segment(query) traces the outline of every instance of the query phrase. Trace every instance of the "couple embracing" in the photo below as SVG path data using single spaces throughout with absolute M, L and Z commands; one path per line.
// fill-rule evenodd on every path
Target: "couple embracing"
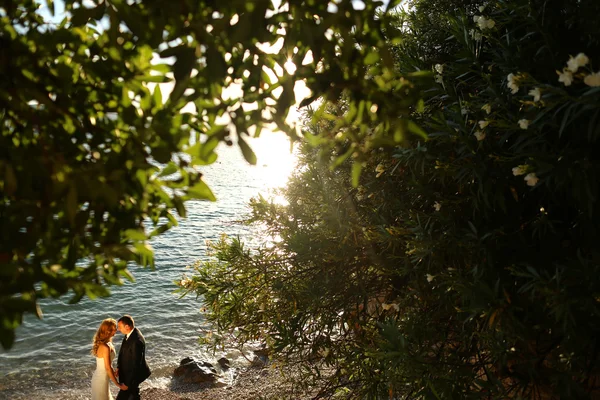
M 113 381 L 120 390 L 117 396 L 117 400 L 140 400 L 139 386 L 151 373 L 145 359 L 145 339 L 139 330 L 135 327 L 133 317 L 125 315 L 117 321 L 111 318 L 103 320 L 93 339 L 92 353 L 96 358 L 96 369 L 92 377 L 92 400 L 113 400 L 109 387 L 109 380 Z M 112 341 L 113 336 L 117 333 L 117 328 L 125 337 L 119 350 L 117 365 L 117 369 L 113 369 L 112 363 L 116 353 Z

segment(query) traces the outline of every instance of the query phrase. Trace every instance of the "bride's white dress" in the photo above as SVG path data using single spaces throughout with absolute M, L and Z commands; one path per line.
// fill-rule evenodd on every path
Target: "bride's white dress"
M 96 357 L 96 369 L 93 374 L 92 379 L 92 400 L 113 400 L 112 396 L 109 389 L 110 378 L 107 372 L 105 367 L 103 358 Z M 112 343 L 108 343 L 110 351 L 110 358 L 111 366 L 116 353 L 114 347 Z

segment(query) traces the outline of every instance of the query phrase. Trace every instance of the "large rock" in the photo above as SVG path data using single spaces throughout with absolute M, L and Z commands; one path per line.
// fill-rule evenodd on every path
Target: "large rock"
M 225 372 L 227 370 L 230 368 L 230 362 L 227 358 L 223 357 L 218 360 L 217 361 L 217 362 Z
M 187 357 L 180 361 L 180 366 L 175 369 L 174 376 L 179 378 L 183 383 L 213 383 L 217 382 L 217 372 L 213 365 L 207 362 L 199 362 L 189 357 Z

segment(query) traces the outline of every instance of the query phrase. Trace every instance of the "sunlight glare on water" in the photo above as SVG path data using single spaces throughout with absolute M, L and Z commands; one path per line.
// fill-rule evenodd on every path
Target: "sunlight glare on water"
M 296 160 L 290 148 L 290 141 L 284 134 L 267 132 L 260 137 L 251 141 L 250 144 L 253 148 L 257 157 L 257 168 L 256 172 L 258 180 L 266 182 L 268 188 L 275 188 L 284 186 L 291 173 L 295 167 Z

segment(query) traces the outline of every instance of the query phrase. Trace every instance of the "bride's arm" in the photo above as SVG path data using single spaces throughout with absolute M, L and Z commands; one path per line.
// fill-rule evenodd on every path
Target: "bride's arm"
M 105 368 L 110 379 L 114 382 L 116 386 L 123 390 L 127 390 L 127 387 L 125 385 L 118 382 L 114 373 L 110 360 L 110 348 L 105 343 L 99 347 L 98 351 L 99 355 L 103 358 L 104 362 Z

